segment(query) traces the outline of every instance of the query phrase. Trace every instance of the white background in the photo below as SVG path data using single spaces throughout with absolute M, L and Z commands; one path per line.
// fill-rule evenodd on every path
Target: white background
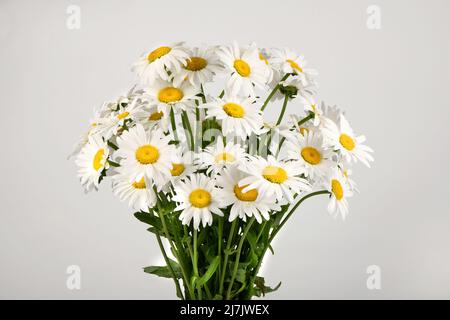
M 281 289 L 269 297 L 277 299 L 336 298 L 450 298 L 450 214 L 447 195 L 450 178 L 448 165 L 449 145 L 450 2 L 445 0 L 415 1 L 356 0 L 336 1 L 193 1 L 23 1 L 1 0 L 0 5 L 1 179 L 0 192 L 0 298 L 113 298 L 162 299 L 175 297 L 172 282 L 145 274 L 142 267 L 162 261 L 155 240 L 132 215 L 132 210 L 114 198 L 107 182 L 98 193 L 84 194 L 77 180 L 75 165 L 66 159 L 79 135 L 86 129 L 93 107 L 126 91 L 135 81 L 129 67 L 142 52 L 162 43 L 184 40 L 191 44 L 222 44 L 236 40 L 244 43 L 255 41 L 261 46 L 287 46 L 303 53 L 311 66 L 319 71 L 320 97 L 330 104 L 337 104 L 345 110 L 355 130 L 367 136 L 369 145 L 375 149 L 376 162 L 370 170 L 360 166 L 354 172 L 362 193 L 351 199 L 351 213 L 346 221 L 335 220 L 326 213 L 326 198 L 312 199 L 299 210 L 274 244 L 276 256 L 267 260 L 263 270 L 269 284 L 282 283 Z M 69 291 L 66 286 L 66 267 L 79 264 L 82 271 L 82 290 Z M 370 291 L 366 286 L 368 265 L 380 265 L 383 289 Z M 81 7 L 81 30 L 66 29 L 67 7 L 73 3 Z M 377 4 L 381 10 L 381 30 L 369 30 L 366 25 L 368 5 Z M 277 106 L 268 107 L 269 118 L 275 119 Z M 287 112 L 299 111 L 300 105 L 293 103 Z

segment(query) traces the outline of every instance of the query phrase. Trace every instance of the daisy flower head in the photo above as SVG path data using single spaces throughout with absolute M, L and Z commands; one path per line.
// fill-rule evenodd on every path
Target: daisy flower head
M 312 81 L 312 78 L 317 75 L 317 71 L 306 67 L 307 63 L 304 58 L 304 57 L 294 52 L 287 48 L 280 49 L 273 49 L 272 52 L 271 62 L 276 65 L 282 74 L 294 74 L 298 75 L 302 77 L 304 81 Z
M 238 217 L 244 221 L 249 217 L 254 216 L 259 223 L 261 223 L 263 219 L 270 220 L 270 211 L 280 211 L 281 209 L 280 205 L 275 203 L 276 201 L 267 197 L 262 197 L 259 193 L 257 189 L 251 189 L 244 192 L 243 190 L 248 186 L 239 186 L 239 181 L 246 177 L 244 173 L 235 167 L 233 168 L 225 168 L 217 179 L 217 183 L 223 189 L 221 190 L 224 206 L 232 205 L 230 211 L 229 220 L 230 222 L 234 220 Z
M 246 186 L 243 190 L 243 193 L 253 189 L 257 189 L 261 196 L 266 197 L 273 198 L 280 201 L 284 198 L 291 203 L 295 195 L 311 189 L 307 180 L 299 176 L 304 173 L 304 169 L 300 167 L 297 163 L 290 161 L 286 162 L 277 160 L 274 156 L 270 155 L 265 159 L 259 156 L 253 157 L 249 157 L 249 161 L 244 165 L 239 168 L 248 175 L 239 182 L 239 187 Z
M 345 178 L 342 174 L 338 169 L 334 169 L 328 178 L 325 182 L 324 186 L 330 193 L 330 201 L 327 208 L 330 214 L 334 216 L 341 215 L 344 220 L 348 213 L 348 203 L 347 198 L 351 197 L 353 194 L 348 185 Z
M 208 109 L 208 113 L 207 118 L 215 118 L 221 122 L 222 132 L 224 136 L 232 135 L 244 139 L 254 133 L 258 134 L 263 124 L 263 119 L 262 112 L 255 106 L 253 97 L 242 98 L 235 96 L 228 96 L 228 95 L 223 98 L 217 98 L 212 102 L 201 106 Z
M 199 154 L 199 165 L 203 168 L 207 170 L 207 174 L 211 173 L 216 174 L 218 173 L 225 167 L 233 166 L 238 165 L 244 161 L 245 157 L 245 150 L 238 144 L 236 144 L 232 141 L 228 141 L 225 145 L 222 138 L 219 135 L 214 143 L 207 147 L 203 152 Z
M 158 111 L 158 107 L 155 105 L 150 106 L 148 102 L 135 116 L 136 122 L 142 125 L 147 132 L 155 128 L 161 129 L 164 133 L 168 132 L 169 124 L 170 121 L 169 114 L 165 113 L 162 111 Z
M 356 182 L 351 178 L 353 171 L 344 165 L 343 164 L 339 164 L 339 169 L 342 175 L 345 179 L 344 179 L 348 185 L 351 191 L 359 193 Z
M 80 136 L 78 141 L 74 146 L 71 153 L 69 154 L 68 159 L 70 159 L 75 156 L 79 154 L 83 148 L 89 141 L 89 137 L 94 134 L 96 128 L 99 122 L 100 118 L 98 112 L 95 112 L 94 118 L 90 120 L 90 124 L 88 129 L 82 134 Z
M 78 172 L 78 176 L 86 192 L 88 192 L 94 189 L 97 190 L 103 171 L 109 167 L 107 160 L 109 155 L 109 149 L 106 142 L 98 135 L 93 135 L 88 137 L 88 142 L 82 149 L 76 158 L 75 162 L 79 168 Z
M 222 66 L 216 54 L 216 49 L 213 47 L 199 48 L 197 47 L 187 51 L 188 57 L 184 65 L 182 65 L 181 69 L 174 74 L 173 79 L 174 86 L 178 86 L 185 80 L 195 87 L 199 87 L 203 84 L 212 80 L 214 75 L 222 70 Z
M 157 198 L 152 186 L 147 183 L 145 178 L 143 177 L 138 181 L 134 180 L 131 175 L 126 172 L 120 167 L 117 174 L 113 176 L 113 184 L 112 182 L 113 193 L 123 202 L 127 202 L 129 206 L 136 210 L 144 211 L 145 212 L 149 212 L 149 208 L 153 208 L 157 202 Z
M 274 67 L 270 62 L 269 60 L 270 58 L 270 54 L 268 50 L 264 48 L 259 50 L 259 56 L 260 60 L 264 63 L 266 71 L 266 80 L 268 84 L 273 83 L 275 79 L 276 80 L 279 75 Z
M 198 89 L 190 85 L 189 82 L 184 82 L 179 85 L 176 85 L 169 81 L 156 80 L 151 87 L 147 89 L 146 93 L 149 99 L 150 104 L 157 106 L 158 112 L 162 112 L 168 116 L 172 107 L 175 113 L 181 110 L 186 110 L 191 108 L 195 105 L 194 102 L 197 98 Z
M 312 95 L 306 95 L 308 96 L 304 96 L 300 97 L 301 103 L 303 104 L 305 112 L 313 115 L 313 125 L 317 127 L 318 126 L 319 126 L 322 120 L 323 116 L 323 112 L 322 108 L 318 105 L 315 99 Z
M 169 76 L 168 70 L 172 73 L 176 73 L 180 71 L 182 66 L 186 65 L 186 61 L 189 57 L 182 43 L 176 43 L 170 46 L 164 45 L 142 55 L 133 67 L 133 71 L 135 71 L 143 84 L 152 85 L 157 79 L 168 80 Z
M 96 125 L 93 129 L 93 133 L 102 135 L 105 139 L 109 140 L 112 136 L 117 135 L 119 130 L 123 127 L 125 123 L 132 121 L 139 111 L 140 113 L 142 106 L 138 102 L 138 100 L 134 100 L 133 102 L 125 104 L 124 103 L 125 107 L 120 106 L 118 109 L 110 114 L 109 117 L 98 119 L 98 123 Z
M 183 179 L 188 176 L 196 172 L 198 168 L 197 162 L 197 158 L 194 152 L 188 150 L 184 150 L 181 148 L 177 148 L 175 152 L 172 157 L 172 161 L 171 165 L 172 165 L 170 172 L 171 176 L 170 181 L 174 184 L 181 179 Z
M 171 137 L 165 136 L 162 131 L 157 128 L 147 133 L 142 125 L 136 124 L 137 125 L 125 132 L 117 139 L 118 149 L 115 155 L 119 158 L 120 164 L 128 173 L 133 181 L 139 182 L 144 176 L 147 182 L 154 183 L 159 190 L 166 184 L 169 177 L 171 176 L 170 171 L 172 169 L 171 158 L 174 151 L 174 146 L 169 144 Z
M 235 41 L 232 46 L 221 46 L 217 53 L 226 70 L 229 74 L 229 78 L 227 82 L 227 91 L 233 96 L 234 96 L 241 92 L 244 96 L 254 96 L 254 86 L 258 88 L 262 88 L 267 84 L 268 80 L 267 68 L 264 62 L 260 59 L 258 49 L 255 45 L 248 46 L 247 48 L 241 48 Z
M 289 75 L 286 80 L 280 82 L 280 90 L 277 92 L 275 97 L 279 99 L 287 94 L 290 98 L 294 98 L 298 96 L 302 98 L 302 97 L 306 97 L 314 95 L 316 88 L 314 83 L 309 81 L 305 81 L 304 77 L 297 75 Z
M 360 161 L 370 168 L 370 161 L 374 161 L 374 160 L 371 154 L 374 151 L 369 147 L 363 144 L 366 139 L 364 135 L 356 136 L 345 117 L 342 114 L 339 119 L 339 126 L 333 121 L 327 119 L 323 131 L 329 145 L 340 153 L 347 162 L 355 162 Z
M 185 179 L 179 181 L 174 187 L 175 195 L 172 199 L 179 204 L 175 209 L 175 211 L 181 211 L 179 219 L 181 220 L 183 225 L 189 225 L 192 219 L 193 221 L 193 227 L 198 230 L 201 222 L 204 227 L 212 225 L 213 219 L 212 213 L 223 217 L 223 213 L 219 208 L 223 207 L 219 189 L 215 185 L 215 181 L 203 174 L 192 174 Z
M 323 119 L 328 119 L 334 122 L 335 123 L 339 123 L 341 115 L 345 116 L 345 113 L 339 109 L 336 105 L 332 106 L 326 105 L 323 101 L 320 106 L 320 110 L 322 111 L 322 118 L 320 124 L 321 127 L 324 127 L 327 121 Z
M 296 161 L 305 170 L 304 175 L 312 179 L 319 178 L 326 176 L 333 164 L 332 158 L 333 154 L 333 151 L 325 147 L 322 136 L 318 133 L 310 132 L 306 132 L 304 135 L 300 134 L 293 135 L 284 145 L 287 150 L 288 159 Z

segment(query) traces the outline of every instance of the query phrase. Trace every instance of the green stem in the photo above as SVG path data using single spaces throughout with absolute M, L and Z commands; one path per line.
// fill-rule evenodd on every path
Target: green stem
M 182 261 L 180 259 L 177 249 L 172 240 L 169 232 L 167 226 L 166 221 L 164 217 L 164 212 L 160 209 L 162 208 L 158 208 L 159 213 L 163 227 L 163 230 L 166 235 L 166 237 L 168 240 L 171 247 L 176 258 L 180 264 L 181 269 L 184 281 L 185 281 L 185 285 L 187 286 L 191 296 L 195 296 L 188 280 L 185 269 L 182 265 Z M 158 207 L 161 207 L 158 205 L 157 203 Z
M 175 141 L 179 141 L 176 127 L 175 116 L 174 112 L 173 107 L 171 107 L 170 114 L 170 119 L 173 132 Z
M 276 123 L 277 126 L 280 125 L 281 122 L 284 116 L 286 109 L 289 98 L 287 94 L 286 93 L 284 100 L 282 108 L 280 114 Z
M 195 150 L 194 149 L 194 139 L 192 130 L 187 113 L 186 111 L 182 111 L 182 115 L 183 121 L 188 132 L 190 141 L 191 151 Z
M 248 294 L 247 298 L 251 298 L 252 291 L 253 289 L 253 285 L 258 273 L 263 261 L 266 252 L 276 235 L 290 217 L 295 211 L 302 202 L 311 197 L 318 195 L 325 194 L 329 194 L 329 192 L 325 190 L 321 190 L 323 191 L 319 191 L 311 193 L 301 198 L 294 206 L 290 211 L 286 217 L 280 224 L 272 233 L 267 243 L 264 248 L 261 256 L 256 267 L 252 277 L 249 283 L 249 287 L 250 289 L 247 294 Z
M 221 272 L 222 266 L 221 261 L 222 263 L 222 250 L 223 230 L 223 217 L 219 217 L 218 228 L 218 252 L 219 260 L 218 271 L 218 275 L 216 285 L 218 284 L 220 287 Z
M 178 297 L 179 295 L 184 301 L 185 299 L 183 295 L 178 281 L 172 266 L 162 243 L 161 238 L 158 231 L 156 231 L 156 235 L 157 241 L 159 245 L 161 251 L 163 255 L 165 261 L 172 275 L 173 279 L 175 283 L 177 293 Z
M 298 122 L 297 125 L 300 126 L 307 122 L 308 121 L 314 118 L 314 113 L 310 113 L 310 114 Z M 279 148 L 278 146 L 277 156 L 278 156 L 281 150 L 281 148 L 286 139 L 287 138 L 283 137 L 282 138 L 280 141 Z
M 269 102 L 275 94 L 275 93 L 279 90 L 280 86 L 281 86 L 279 82 L 274 88 L 266 99 L 262 107 L 261 106 L 261 111 L 264 111 Z M 290 74 L 286 74 L 280 81 L 281 82 L 287 79 Z
M 197 233 L 198 233 L 197 229 L 194 229 L 194 262 L 193 266 L 194 270 L 194 274 L 198 282 L 199 277 L 198 266 L 198 237 Z M 202 292 L 200 286 L 198 289 L 198 297 L 201 301 L 202 297 Z
M 256 220 L 254 216 L 248 223 L 246 227 L 240 240 L 236 255 L 236 258 L 235 262 L 231 280 L 229 284 L 227 293 L 226 298 L 228 300 L 230 299 L 232 287 L 238 270 L 239 263 L 242 247 L 246 238 L 247 235 L 253 223 Z
M 231 226 L 228 238 L 227 243 L 224 260 L 223 269 L 220 282 L 219 290 L 219 294 L 221 295 L 223 294 L 224 286 L 224 280 L 228 262 L 229 254 L 230 249 L 232 240 L 233 240 L 235 230 L 237 222 L 237 217 L 233 222 Z
M 304 118 L 297 123 L 298 126 L 300 126 L 310 120 L 314 118 L 315 114 L 314 116 L 314 113 L 310 112 L 309 115 Z

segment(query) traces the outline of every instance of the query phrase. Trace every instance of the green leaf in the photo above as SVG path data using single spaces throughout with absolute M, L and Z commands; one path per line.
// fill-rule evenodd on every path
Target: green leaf
M 200 287 L 207 283 L 208 281 L 213 275 L 215 273 L 220 262 L 220 258 L 218 255 L 212 262 L 209 266 L 207 270 L 203 276 L 198 280 L 197 285 L 199 287 Z
M 134 215 L 138 220 L 154 227 L 158 230 L 162 230 L 162 224 L 159 218 L 155 216 L 145 212 L 136 212 Z
M 158 275 L 156 276 L 167 278 L 173 278 L 172 272 L 168 266 L 149 266 L 144 268 L 144 272 L 151 274 Z M 177 262 L 173 261 L 174 260 L 169 260 L 170 265 L 171 265 L 177 279 L 181 279 L 182 278 L 182 274 L 181 269 Z

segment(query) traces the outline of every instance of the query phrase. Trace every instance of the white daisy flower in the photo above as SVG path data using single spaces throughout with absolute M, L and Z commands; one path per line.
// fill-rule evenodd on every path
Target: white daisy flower
M 285 80 L 280 82 L 280 90 L 276 94 L 275 98 L 279 99 L 283 97 L 287 94 L 290 98 L 301 97 L 299 98 L 311 96 L 315 94 L 316 87 L 313 82 L 305 81 L 304 78 L 298 75 L 291 75 Z
M 197 168 L 198 168 L 196 155 L 192 151 L 186 150 L 182 150 L 182 148 L 178 148 L 172 158 L 172 167 L 170 171 L 171 175 L 171 181 L 174 185 L 178 181 L 196 172 Z
M 272 49 L 271 63 L 278 66 L 279 70 L 284 74 L 296 74 L 301 76 L 303 80 L 308 82 L 313 80 L 311 79 L 317 75 L 317 71 L 306 67 L 307 64 L 303 56 L 299 55 L 287 48 L 279 49 Z
M 220 189 L 216 188 L 214 180 L 202 174 L 193 174 L 185 179 L 184 181 L 180 181 L 174 186 L 175 190 L 175 196 L 171 199 L 179 204 L 175 209 L 177 211 L 182 211 L 179 218 L 184 225 L 189 225 L 193 218 L 193 227 L 198 230 L 201 222 L 204 228 L 207 225 L 212 225 L 213 219 L 212 213 L 220 216 L 224 216 L 222 212 L 219 208 L 223 207 L 220 195 Z
M 156 127 L 160 129 L 164 132 L 168 132 L 170 120 L 169 114 L 165 113 L 162 111 L 158 111 L 158 107 L 155 105 L 151 106 L 147 105 L 140 110 L 140 111 L 136 113 L 135 117 L 135 121 L 143 126 L 146 131 L 149 131 Z
M 227 70 L 230 74 L 230 77 L 227 83 L 228 92 L 233 96 L 237 95 L 240 91 L 245 96 L 254 96 L 254 85 L 258 88 L 263 88 L 268 82 L 266 65 L 259 57 L 259 53 L 257 47 L 253 45 L 245 49 L 240 48 L 237 43 L 233 43 L 233 45 L 220 47 L 217 54 Z
M 232 135 L 244 139 L 254 133 L 259 133 L 261 128 L 263 125 L 263 119 L 262 112 L 255 106 L 253 97 L 245 98 L 241 98 L 234 96 L 228 96 L 216 99 L 212 102 L 201 106 L 203 108 L 208 108 L 208 113 L 207 118 L 215 118 L 221 122 L 222 132 L 224 136 Z
M 164 115 L 169 115 L 171 108 L 174 108 L 174 112 L 178 112 L 181 110 L 186 110 L 191 108 L 194 106 L 194 102 L 197 98 L 198 89 L 190 85 L 189 82 L 184 82 L 178 86 L 168 81 L 157 80 L 146 92 L 148 96 L 150 104 L 157 106 L 158 112 L 162 111 Z
M 369 161 L 375 161 L 370 153 L 374 151 L 371 148 L 363 144 L 366 139 L 364 135 L 356 136 L 345 117 L 341 114 L 339 121 L 339 126 L 334 122 L 328 119 L 325 124 L 323 131 L 328 144 L 336 150 L 349 162 L 355 162 L 358 160 L 365 164 L 366 166 L 370 167 Z
M 128 202 L 128 205 L 135 210 L 141 210 L 139 211 L 149 212 L 149 208 L 153 208 L 156 204 L 157 200 L 156 194 L 150 184 L 148 187 L 144 177 L 143 177 L 138 181 L 136 181 L 120 167 L 117 174 L 113 177 L 113 181 L 112 186 L 114 194 L 119 197 L 120 200 L 124 202 Z
M 123 132 L 121 136 L 117 138 L 119 150 L 115 153 L 120 160 L 120 165 L 125 168 L 133 181 L 140 181 L 144 176 L 150 182 L 154 182 L 159 191 L 166 183 L 169 177 L 171 176 L 170 171 L 172 169 L 171 158 L 174 151 L 174 145 L 169 145 L 170 137 L 164 135 L 163 131 L 156 129 L 147 133 L 142 125 L 136 123 L 136 126 L 127 131 Z
M 329 119 L 335 123 L 339 123 L 341 115 L 345 116 L 345 113 L 342 111 L 336 106 L 332 106 L 326 105 L 323 101 L 320 106 L 320 108 L 322 111 L 322 118 L 320 122 L 320 126 L 323 127 L 325 126 L 326 122 L 327 121 L 323 119 Z
M 197 87 L 212 80 L 213 76 L 222 70 L 222 67 L 219 61 L 218 57 L 215 53 L 215 48 L 211 47 L 207 48 L 194 48 L 187 52 L 189 57 L 180 70 L 174 73 L 173 82 L 178 87 L 182 82 L 186 80 L 190 82 L 192 86 Z
M 345 180 L 345 178 L 339 170 L 335 169 L 327 180 L 324 186 L 330 193 L 330 200 L 327 210 L 334 216 L 341 214 L 342 218 L 345 219 L 348 213 L 348 203 L 347 198 L 351 197 L 353 194 Z
M 80 136 L 78 141 L 74 146 L 71 153 L 69 154 L 68 159 L 70 159 L 75 156 L 79 154 L 84 147 L 89 141 L 89 137 L 94 134 L 93 133 L 96 126 L 97 126 L 98 120 L 91 120 L 90 123 L 91 123 L 89 129 L 86 131 L 81 135 Z
M 237 165 L 243 162 L 245 157 L 245 152 L 243 148 L 238 144 L 233 143 L 232 141 L 228 141 L 225 146 L 222 137 L 218 136 L 216 139 L 216 142 L 207 147 L 203 152 L 199 154 L 199 165 L 203 168 L 207 169 L 207 174 L 211 173 L 216 174 L 220 172 L 224 167 Z
M 304 176 L 312 178 L 310 179 L 320 178 L 327 175 L 333 163 L 332 158 L 333 154 L 332 150 L 326 148 L 323 142 L 323 138 L 319 133 L 307 132 L 304 135 L 300 134 L 293 135 L 286 143 L 284 146 L 287 150 L 288 158 L 296 161 L 305 169 Z
M 301 96 L 300 99 L 304 107 L 304 110 L 308 113 L 312 113 L 314 116 L 313 121 L 313 125 L 317 127 L 318 126 L 319 126 L 322 120 L 323 115 L 323 111 L 322 109 L 317 103 L 314 97 L 312 96 Z
M 107 160 L 109 155 L 109 149 L 106 142 L 99 136 L 90 136 L 88 139 L 88 143 L 84 146 L 74 162 L 79 166 L 78 175 L 82 185 L 87 192 L 94 189 L 97 190 L 102 172 L 109 167 Z
M 281 209 L 280 205 L 276 204 L 274 199 L 263 197 L 259 194 L 257 189 L 251 189 L 245 192 L 243 191 L 247 186 L 239 186 L 238 183 L 245 177 L 244 173 L 236 168 L 225 168 L 217 179 L 217 183 L 222 188 L 221 192 L 224 205 L 232 205 L 230 211 L 229 220 L 230 222 L 234 220 L 238 217 L 246 222 L 246 218 L 254 216 L 259 223 L 261 223 L 263 218 L 269 220 L 271 211 L 280 211 Z
M 273 82 L 277 77 L 278 75 L 276 71 L 269 61 L 269 56 L 270 58 L 268 51 L 265 49 L 260 49 L 258 54 L 261 61 L 264 63 L 266 71 L 266 82 L 269 84 Z
M 304 173 L 304 169 L 294 162 L 285 162 L 279 161 L 274 157 L 270 155 L 265 159 L 259 156 L 255 157 L 249 157 L 249 160 L 246 164 L 239 167 L 242 171 L 250 175 L 239 182 L 239 187 L 246 186 L 243 190 L 244 193 L 252 189 L 257 189 L 261 196 L 268 197 L 274 197 L 280 201 L 285 197 L 287 201 L 292 202 L 294 198 L 294 195 L 311 189 L 307 180 L 298 177 Z
M 352 176 L 353 172 L 351 169 L 349 169 L 342 164 L 339 164 L 339 169 L 344 177 L 346 182 L 350 188 L 351 191 L 359 193 L 356 182 L 352 179 L 350 177 Z
M 142 55 L 138 61 L 134 64 L 133 69 L 137 74 L 141 80 L 142 84 L 151 85 L 158 79 L 167 80 L 169 79 L 169 74 L 167 71 L 174 73 L 180 72 L 182 65 L 186 65 L 186 61 L 189 57 L 184 48 L 183 47 L 183 43 L 177 43 L 171 46 L 162 46 L 155 49 Z
M 131 104 L 125 104 L 125 107 L 120 106 L 118 110 L 111 113 L 109 117 L 103 118 L 98 119 L 98 123 L 93 129 L 93 133 L 101 135 L 107 140 L 108 140 L 113 136 L 117 134 L 119 129 L 122 128 L 127 121 L 132 121 L 136 115 L 141 110 L 142 106 L 138 102 L 138 100 L 134 100 Z

